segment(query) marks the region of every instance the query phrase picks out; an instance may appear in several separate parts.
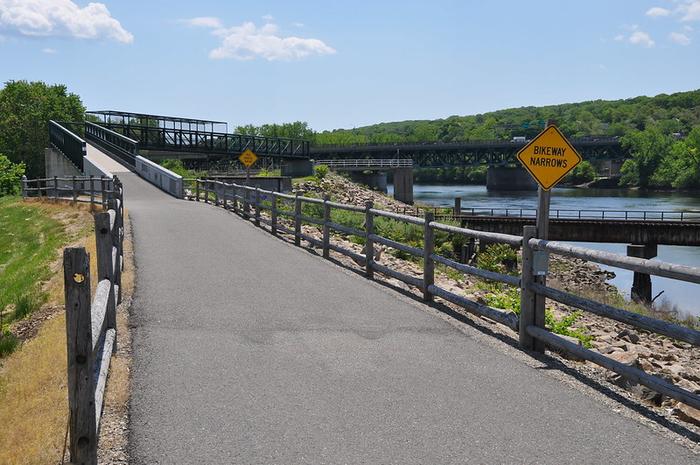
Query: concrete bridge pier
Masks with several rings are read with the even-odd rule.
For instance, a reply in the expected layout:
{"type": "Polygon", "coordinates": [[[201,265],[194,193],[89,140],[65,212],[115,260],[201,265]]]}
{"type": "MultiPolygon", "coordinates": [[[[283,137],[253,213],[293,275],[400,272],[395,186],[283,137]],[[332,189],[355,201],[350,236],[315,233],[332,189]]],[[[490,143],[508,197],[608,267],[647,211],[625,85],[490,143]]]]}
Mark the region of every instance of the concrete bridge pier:
{"type": "Polygon", "coordinates": [[[393,171],[394,197],[397,200],[409,204],[414,204],[413,187],[413,168],[398,168],[393,171]]]}
{"type": "Polygon", "coordinates": [[[350,171],[350,177],[353,181],[367,186],[374,190],[377,190],[386,193],[388,184],[386,172],[376,171],[350,171]]]}
{"type": "Polygon", "coordinates": [[[527,171],[521,167],[497,166],[489,166],[487,169],[487,190],[492,191],[524,191],[537,190],[537,184],[527,171]]]}
{"type": "MultiPolygon", "coordinates": [[[[644,302],[648,303],[652,301],[652,287],[651,276],[647,274],[638,272],[634,272],[632,289],[631,290],[631,298],[637,302],[644,302]]],[[[657,256],[657,244],[631,244],[627,246],[627,256],[648,259],[653,258],[657,256]]]]}
{"type": "Polygon", "coordinates": [[[301,159],[297,160],[287,160],[282,164],[281,169],[281,175],[291,177],[302,177],[309,176],[314,174],[313,166],[313,162],[307,159],[301,159]]]}

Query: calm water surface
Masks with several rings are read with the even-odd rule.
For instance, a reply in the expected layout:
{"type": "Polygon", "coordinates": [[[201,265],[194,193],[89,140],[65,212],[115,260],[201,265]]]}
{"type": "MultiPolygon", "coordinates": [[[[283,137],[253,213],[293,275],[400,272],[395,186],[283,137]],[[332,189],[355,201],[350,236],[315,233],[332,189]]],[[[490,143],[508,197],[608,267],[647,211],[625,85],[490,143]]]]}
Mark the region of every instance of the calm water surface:
{"type": "MultiPolygon", "coordinates": [[[[551,209],[652,210],[676,211],[683,210],[700,210],[700,196],[682,193],[643,193],[628,190],[582,189],[560,188],[552,191],[551,209]]],[[[476,207],[483,208],[537,208],[537,192],[488,192],[484,186],[440,185],[414,185],[414,197],[416,202],[438,206],[453,206],[455,197],[462,197],[462,208],[476,207]]],[[[676,306],[682,312],[700,316],[700,285],[679,282],[665,278],[652,277],[653,295],[665,291],[659,299],[676,306]]],[[[700,247],[687,247],[658,245],[658,260],[691,266],[700,267],[700,247]]],[[[602,267],[616,273],[616,277],[609,282],[616,285],[628,298],[632,282],[633,272],[610,267],[602,267]]],[[[626,254],[626,244],[588,243],[577,243],[588,247],[622,254],[626,254]]],[[[393,192],[393,186],[389,185],[389,193],[393,192]]]]}

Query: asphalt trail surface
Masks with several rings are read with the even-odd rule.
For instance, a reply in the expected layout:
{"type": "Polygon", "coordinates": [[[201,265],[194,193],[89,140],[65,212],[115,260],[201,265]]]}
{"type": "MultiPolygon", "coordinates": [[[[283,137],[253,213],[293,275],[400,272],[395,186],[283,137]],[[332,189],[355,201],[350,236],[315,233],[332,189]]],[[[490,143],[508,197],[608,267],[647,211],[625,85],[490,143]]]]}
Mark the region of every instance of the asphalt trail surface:
{"type": "Polygon", "coordinates": [[[604,463],[617,464],[697,464],[699,457],[641,424],[613,412],[602,403],[500,351],[459,330],[422,306],[304,251],[288,245],[222,209],[172,198],[131,174],[120,174],[125,186],[125,204],[132,222],[138,278],[132,310],[134,366],[130,437],[132,461],[136,464],[383,464],[543,463],[560,464],[604,463]]]}

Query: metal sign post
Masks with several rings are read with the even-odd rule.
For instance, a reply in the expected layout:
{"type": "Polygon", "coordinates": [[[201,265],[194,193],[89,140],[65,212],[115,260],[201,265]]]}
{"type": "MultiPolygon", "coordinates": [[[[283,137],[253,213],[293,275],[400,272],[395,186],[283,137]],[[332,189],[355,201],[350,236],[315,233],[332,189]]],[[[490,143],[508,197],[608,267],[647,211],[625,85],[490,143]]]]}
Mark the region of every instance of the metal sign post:
{"type": "Polygon", "coordinates": [[[246,185],[250,185],[250,168],[258,159],[257,155],[250,149],[246,149],[239,157],[240,162],[246,167],[246,185]]]}
{"type": "MultiPolygon", "coordinates": [[[[518,159],[538,183],[538,204],[536,222],[536,238],[548,240],[549,226],[549,216],[551,196],[551,189],[583,160],[575,149],[553,123],[549,121],[546,128],[516,154],[518,159]]],[[[538,293],[534,293],[534,302],[527,297],[527,312],[521,304],[521,317],[527,319],[524,324],[544,328],[545,324],[545,297],[538,293]]],[[[532,251],[528,264],[531,269],[532,281],[541,285],[546,285],[546,277],[548,269],[548,254],[543,251],[532,251]]],[[[544,343],[538,339],[533,339],[531,348],[538,352],[544,352],[544,343]]],[[[521,332],[521,338],[528,336],[521,332]]]]}

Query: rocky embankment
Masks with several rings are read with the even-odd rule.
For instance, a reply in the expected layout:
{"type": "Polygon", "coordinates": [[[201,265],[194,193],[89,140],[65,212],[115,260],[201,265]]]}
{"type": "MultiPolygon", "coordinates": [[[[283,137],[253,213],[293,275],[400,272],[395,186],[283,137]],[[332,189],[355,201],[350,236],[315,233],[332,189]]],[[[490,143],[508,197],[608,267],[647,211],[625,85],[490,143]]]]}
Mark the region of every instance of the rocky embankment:
{"type": "MultiPolygon", "coordinates": [[[[571,327],[588,336],[590,348],[629,366],[633,366],[663,378],[687,390],[700,394],[700,349],[688,344],[634,328],[612,320],[584,312],[577,312],[581,315],[571,327]]],[[[630,398],[643,403],[658,414],[700,434],[700,411],[658,394],[641,385],[629,381],[592,363],[573,360],[556,353],[551,353],[569,367],[576,369],[630,398]]],[[[550,268],[549,284],[557,288],[610,304],[620,304],[622,300],[617,289],[607,282],[613,275],[584,260],[552,257],[550,268]]],[[[306,181],[295,185],[295,192],[316,197],[328,194],[337,202],[362,206],[371,200],[377,208],[395,211],[409,206],[336,175],[330,175],[320,181],[306,181]]],[[[436,273],[436,282],[440,287],[473,300],[484,302],[488,290],[471,276],[442,273],[439,269],[436,273]]],[[[417,277],[422,277],[421,264],[398,258],[379,246],[375,259],[380,263],[403,273],[417,277]]],[[[465,313],[459,306],[447,305],[481,324],[488,324],[490,330],[512,337],[518,337],[509,329],[465,313]]],[[[549,300],[546,307],[559,319],[571,315],[576,309],[549,300]]],[[[340,236],[334,236],[333,241],[343,247],[361,253],[363,247],[340,236]]],[[[393,286],[418,295],[418,290],[392,278],[383,279],[393,286]]],[[[321,232],[314,226],[303,226],[304,233],[321,239],[321,232]]],[[[356,263],[343,255],[333,253],[333,258],[349,266],[357,267],[356,263]]]]}

